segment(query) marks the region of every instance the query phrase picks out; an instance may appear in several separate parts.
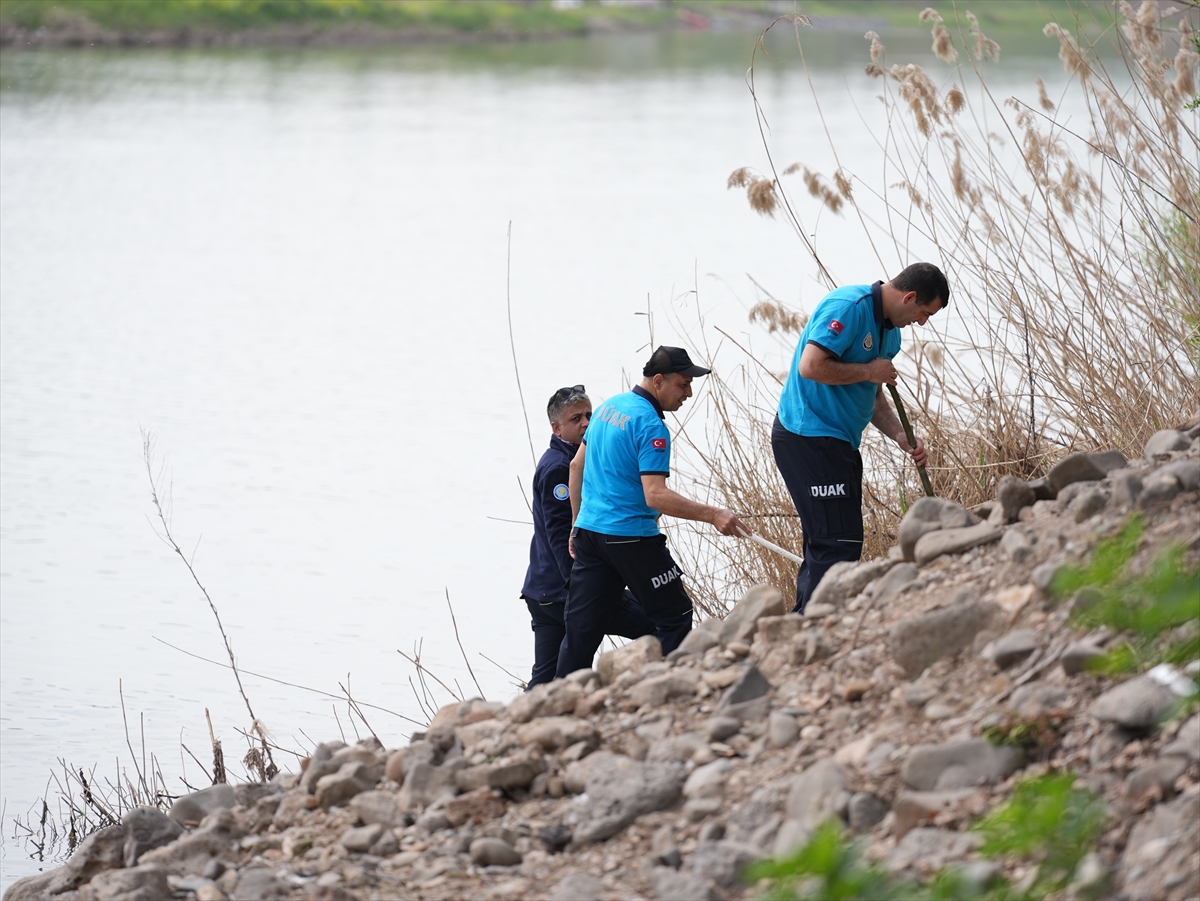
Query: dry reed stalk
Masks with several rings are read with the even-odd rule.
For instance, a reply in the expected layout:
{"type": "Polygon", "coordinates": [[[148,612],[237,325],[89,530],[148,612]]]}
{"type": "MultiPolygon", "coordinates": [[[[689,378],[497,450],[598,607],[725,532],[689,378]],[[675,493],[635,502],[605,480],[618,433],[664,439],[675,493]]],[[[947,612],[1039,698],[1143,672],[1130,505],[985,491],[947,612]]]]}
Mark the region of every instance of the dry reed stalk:
{"type": "MultiPolygon", "coordinates": [[[[1150,434],[1200,409],[1200,148],[1195,109],[1197,50],[1186,11],[1175,36],[1164,41],[1163,6],[1120,4],[1121,28],[1099,29],[1113,43],[1118,75],[1109,71],[1104,58],[1055,23],[1045,28],[1092,117],[1080,128],[1054,117],[1066,96],[1052,99],[1038,78],[1034,105],[992,95],[982,66],[999,61],[1000,49],[968,12],[951,27],[929,12],[935,54],[954,65],[951,78],[931,78],[920,65],[884,65],[885,47],[872,32],[867,75],[883,80],[888,133],[879,139],[891,185],[877,187],[837,162],[833,188],[801,163],[782,173],[800,172],[818,206],[854,219],[882,269],[894,272],[911,261],[907,235],[934,244],[954,288],[952,309],[963,326],[956,338],[912,342],[900,364],[904,402],[929,451],[928,472],[935,492],[970,507],[990,498],[1001,476],[1038,477],[1059,457],[1073,450],[1112,447],[1136,456],[1150,434]],[[887,210],[883,220],[859,202],[859,194],[887,210]],[[892,222],[891,234],[879,234],[878,221],[892,222]]],[[[683,434],[684,470],[697,495],[751,517],[766,536],[785,546],[800,547],[800,523],[774,514],[793,509],[769,453],[769,428],[782,380],[718,328],[743,358],[706,379],[704,403],[710,425],[704,436],[683,434]]],[[[718,616],[751,583],[770,582],[788,594],[794,574],[745,542],[729,544],[700,527],[677,525],[699,611],[718,616]]],[[[863,438],[865,559],[887,553],[907,505],[922,493],[914,467],[881,435],[869,428],[863,438]]],[[[810,241],[802,205],[793,203],[776,170],[751,67],[747,80],[769,166],[768,176],[743,167],[730,176],[729,186],[770,186],[773,212],[784,211],[823,280],[836,284],[810,241]]],[[[772,298],[753,307],[750,316],[776,338],[799,336],[804,316],[772,298]]],[[[1073,34],[1096,33],[1077,22],[1073,34]]]]}

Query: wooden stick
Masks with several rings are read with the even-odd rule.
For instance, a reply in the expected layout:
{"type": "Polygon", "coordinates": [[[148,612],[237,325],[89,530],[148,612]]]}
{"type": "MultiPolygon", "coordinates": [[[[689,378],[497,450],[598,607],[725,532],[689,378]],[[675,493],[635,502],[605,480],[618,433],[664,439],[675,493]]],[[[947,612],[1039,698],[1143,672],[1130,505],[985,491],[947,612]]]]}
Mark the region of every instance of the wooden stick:
{"type": "MultiPolygon", "coordinates": [[[[909,446],[915,449],[916,445],[916,439],[901,399],[895,387],[889,384],[888,388],[893,400],[909,446]]],[[[933,489],[925,467],[918,464],[918,470],[926,495],[930,497],[936,496],[933,489]]]]}

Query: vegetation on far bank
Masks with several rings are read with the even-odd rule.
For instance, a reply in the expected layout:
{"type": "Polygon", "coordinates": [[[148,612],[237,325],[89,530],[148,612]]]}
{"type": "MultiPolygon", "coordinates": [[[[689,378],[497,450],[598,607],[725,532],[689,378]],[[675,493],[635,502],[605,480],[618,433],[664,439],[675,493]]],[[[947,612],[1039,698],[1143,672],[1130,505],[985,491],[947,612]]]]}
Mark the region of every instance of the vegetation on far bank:
{"type": "MultiPolygon", "coordinates": [[[[678,26],[702,28],[734,19],[759,23],[796,10],[833,26],[855,23],[909,28],[922,8],[932,5],[952,14],[953,3],[936,0],[801,0],[795,4],[778,0],[645,0],[638,2],[527,0],[153,0],[0,0],[0,26],[12,30],[55,32],[92,29],[132,37],[157,33],[205,32],[214,35],[295,30],[330,32],[355,28],[381,34],[410,35],[424,38],[562,36],[598,31],[657,29],[678,26]]],[[[977,0],[969,6],[987,26],[1002,29],[1040,27],[1046,18],[1071,14],[1070,0],[977,0]]]]}

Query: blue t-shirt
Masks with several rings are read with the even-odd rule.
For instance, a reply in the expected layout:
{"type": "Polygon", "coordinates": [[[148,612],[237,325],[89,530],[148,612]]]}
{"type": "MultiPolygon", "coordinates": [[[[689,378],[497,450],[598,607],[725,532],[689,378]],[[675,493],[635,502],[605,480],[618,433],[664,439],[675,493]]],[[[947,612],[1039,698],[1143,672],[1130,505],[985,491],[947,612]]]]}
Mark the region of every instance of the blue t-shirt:
{"type": "Polygon", "coordinates": [[[657,526],[658,511],[646,505],[641,475],[669,475],[670,436],[660,410],[650,395],[639,387],[632,391],[620,394],[608,400],[595,411],[584,438],[586,449],[581,507],[574,526],[608,535],[648,537],[659,534],[657,526]]]}
{"type": "Polygon", "coordinates": [[[799,373],[800,358],[806,345],[813,343],[833,354],[841,362],[863,364],[880,357],[894,359],[901,347],[900,330],[892,327],[884,317],[880,290],[881,282],[874,285],[855,285],[838,288],[826,295],[811,316],[799,340],[779,403],[778,416],[783,427],[794,434],[811,437],[832,437],[847,441],[856,449],[860,446],[862,434],[871,419],[879,386],[869,381],[843,385],[828,385],[803,378],[799,373]]]}

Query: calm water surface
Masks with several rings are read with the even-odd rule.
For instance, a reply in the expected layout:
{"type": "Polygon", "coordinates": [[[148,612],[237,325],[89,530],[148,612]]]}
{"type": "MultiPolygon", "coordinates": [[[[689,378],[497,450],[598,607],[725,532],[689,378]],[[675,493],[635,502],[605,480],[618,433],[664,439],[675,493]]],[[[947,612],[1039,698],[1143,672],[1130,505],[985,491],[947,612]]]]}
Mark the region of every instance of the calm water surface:
{"type": "MultiPolygon", "coordinates": [[[[183,653],[225,657],[211,613],[183,566],[156,536],[141,434],[151,431],[174,530],[215,602],[244,669],[334,693],[346,683],[357,698],[421,719],[400,649],[424,639],[424,661],[444,679],[471,683],[450,629],[447,592],[476,677],[488,698],[508,699],[516,690],[500,667],[527,675],[533,646],[520,592],[530,531],[523,499],[533,465],[510,349],[506,303],[507,231],[511,221],[511,325],[537,453],[545,446],[544,399],[559,385],[586,383],[595,401],[620,390],[646,357],[648,305],[657,342],[716,345],[718,324],[782,367],[789,352],[746,324],[746,308],[761,297],[746,273],[775,295],[809,310],[825,291],[784,223],[756,216],[724,181],[737,166],[767,166],[744,77],[753,37],[715,34],[628,37],[519,46],[323,52],[10,53],[0,62],[0,784],[5,806],[2,884],[34,870],[11,825],[43,795],[57,757],[111,778],[128,763],[118,685],[140,754],[140,729],[172,787],[205,779],[179,745],[208,757],[207,708],[231,758],[239,755],[247,717],[229,672],[183,653]]],[[[853,34],[815,44],[812,73],[845,165],[877,170],[877,84],[861,76],[866,44],[853,34]]],[[[800,158],[828,171],[830,156],[794,51],[765,66],[758,78],[782,164],[800,158]]],[[[280,744],[300,750],[353,729],[342,702],[247,675],[246,692],[280,744]]],[[[818,239],[842,281],[872,281],[898,262],[867,259],[850,226],[826,217],[818,239]]],[[[388,746],[402,745],[412,725],[376,710],[370,723],[388,746]]],[[[1033,77],[1018,63],[1010,76],[1024,89],[1033,77]]]]}

